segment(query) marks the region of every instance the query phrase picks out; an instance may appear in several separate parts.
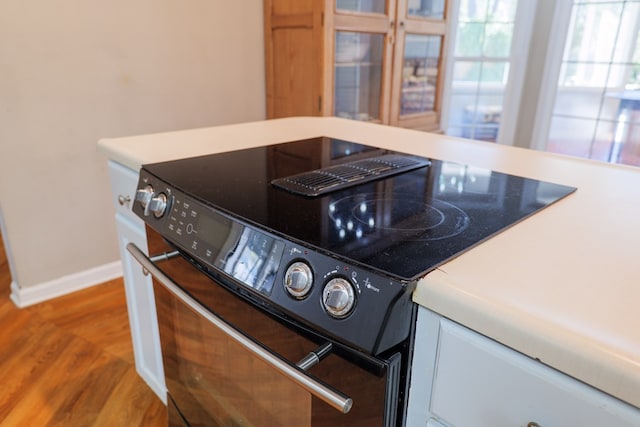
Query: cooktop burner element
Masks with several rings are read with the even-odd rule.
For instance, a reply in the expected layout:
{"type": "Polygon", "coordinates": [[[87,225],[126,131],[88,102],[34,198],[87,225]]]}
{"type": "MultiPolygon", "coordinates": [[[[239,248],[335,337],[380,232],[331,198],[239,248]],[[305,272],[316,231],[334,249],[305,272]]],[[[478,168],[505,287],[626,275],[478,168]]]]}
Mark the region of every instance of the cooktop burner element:
{"type": "Polygon", "coordinates": [[[284,239],[398,280],[413,281],[443,263],[573,192],[575,188],[506,174],[481,168],[402,154],[342,140],[320,137],[294,142],[147,165],[143,169],[206,206],[284,239]],[[306,180],[309,175],[319,175],[330,180],[318,187],[306,180]],[[304,187],[313,188],[311,193],[299,194],[304,187]]]}
{"type": "Polygon", "coordinates": [[[466,213],[454,205],[434,198],[428,203],[415,200],[415,194],[409,193],[396,195],[392,199],[381,198],[375,193],[366,193],[360,195],[348,196],[333,203],[329,206],[329,215],[336,227],[343,231],[341,237],[347,238],[348,233],[353,233],[358,239],[363,237],[366,232],[385,229],[404,235],[406,239],[434,240],[452,237],[464,231],[469,224],[470,219],[466,213]]]}

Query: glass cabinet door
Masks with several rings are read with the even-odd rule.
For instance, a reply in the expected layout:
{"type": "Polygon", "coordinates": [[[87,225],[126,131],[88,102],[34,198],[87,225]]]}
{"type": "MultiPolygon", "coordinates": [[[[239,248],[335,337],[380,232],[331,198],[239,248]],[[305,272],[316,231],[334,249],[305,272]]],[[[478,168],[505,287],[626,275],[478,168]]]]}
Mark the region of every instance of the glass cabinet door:
{"type": "Polygon", "coordinates": [[[334,114],[339,117],[368,121],[381,119],[381,106],[384,42],[385,34],[366,33],[343,31],[336,31],[335,35],[334,68],[334,114]]]}
{"type": "Polygon", "coordinates": [[[386,14],[386,0],[336,0],[336,9],[339,11],[347,11],[354,12],[371,13],[386,14]]]}
{"type": "Polygon", "coordinates": [[[440,92],[439,84],[442,79],[442,55],[446,25],[445,21],[447,5],[447,0],[335,0],[333,22],[333,76],[328,95],[334,98],[325,108],[332,108],[332,114],[339,117],[431,130],[439,129],[440,92]]]}
{"type": "Polygon", "coordinates": [[[403,57],[400,108],[400,115],[430,112],[434,111],[438,78],[442,37],[435,35],[423,35],[406,33],[405,38],[403,57]]]}
{"type": "Polygon", "coordinates": [[[396,41],[393,61],[394,75],[392,85],[390,124],[434,131],[439,130],[442,71],[442,56],[446,26],[445,20],[447,1],[443,0],[405,0],[397,3],[397,22],[395,36],[396,41]]]}
{"type": "Polygon", "coordinates": [[[408,4],[407,9],[407,16],[418,17],[437,19],[443,19],[445,10],[445,0],[406,0],[408,4]]]}
{"type": "Polygon", "coordinates": [[[333,64],[332,82],[328,87],[331,91],[332,103],[326,108],[331,108],[334,116],[365,121],[389,123],[389,104],[393,42],[393,22],[396,10],[396,0],[335,0],[332,20],[333,34],[332,48],[333,64]]]}

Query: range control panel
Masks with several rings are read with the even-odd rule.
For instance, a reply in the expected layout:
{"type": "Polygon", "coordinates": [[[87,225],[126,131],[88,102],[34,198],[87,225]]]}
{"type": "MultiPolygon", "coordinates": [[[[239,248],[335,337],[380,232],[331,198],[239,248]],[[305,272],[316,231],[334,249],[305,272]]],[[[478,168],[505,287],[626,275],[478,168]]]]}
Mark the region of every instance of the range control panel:
{"type": "MultiPolygon", "coordinates": [[[[151,227],[180,250],[183,254],[239,289],[250,292],[276,310],[296,319],[315,331],[370,354],[377,354],[403,341],[408,336],[411,318],[411,289],[405,284],[349,263],[341,259],[246,223],[240,218],[235,218],[185,194],[142,169],[132,210],[151,227]]],[[[179,286],[179,278],[174,278],[179,286]]]]}

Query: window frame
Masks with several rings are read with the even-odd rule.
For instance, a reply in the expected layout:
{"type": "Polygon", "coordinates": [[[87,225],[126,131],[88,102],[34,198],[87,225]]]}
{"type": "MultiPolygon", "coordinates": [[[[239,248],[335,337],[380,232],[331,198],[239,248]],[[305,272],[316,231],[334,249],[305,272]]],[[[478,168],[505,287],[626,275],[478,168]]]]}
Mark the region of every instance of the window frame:
{"type": "MultiPolygon", "coordinates": [[[[535,16],[538,0],[519,0],[514,17],[514,30],[512,36],[510,51],[506,61],[509,68],[507,80],[504,88],[501,118],[496,143],[504,145],[516,145],[516,134],[519,115],[523,100],[522,95],[527,67],[528,53],[534,22],[530,17],[535,16]]],[[[464,57],[456,58],[455,49],[459,19],[460,0],[451,0],[449,18],[447,22],[448,45],[447,50],[445,72],[445,83],[444,87],[441,126],[444,130],[448,129],[451,112],[453,88],[453,72],[456,61],[493,62],[491,57],[464,57]]]]}

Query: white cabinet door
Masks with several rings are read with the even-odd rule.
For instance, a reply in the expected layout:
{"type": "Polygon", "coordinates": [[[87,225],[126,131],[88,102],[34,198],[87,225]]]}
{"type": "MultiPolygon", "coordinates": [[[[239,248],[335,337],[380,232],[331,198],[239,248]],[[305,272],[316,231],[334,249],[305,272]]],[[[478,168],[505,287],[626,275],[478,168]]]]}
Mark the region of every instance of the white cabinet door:
{"type": "Polygon", "coordinates": [[[128,310],[136,367],[138,373],[166,405],[166,391],[155,303],[151,278],[144,275],[140,264],[135,261],[126,249],[126,245],[131,242],[144,251],[148,253],[144,228],[140,228],[129,219],[119,214],[116,214],[117,227],[122,261],[128,310]]]}
{"type": "Polygon", "coordinates": [[[410,395],[409,412],[414,414],[414,425],[426,425],[428,418],[436,419],[444,425],[454,427],[525,426],[529,423],[537,423],[540,427],[583,426],[640,427],[640,410],[614,398],[460,325],[435,315],[421,308],[419,317],[424,316],[429,322],[418,326],[418,348],[429,342],[431,349],[423,348],[416,354],[432,355],[423,367],[420,360],[414,360],[414,367],[410,395]],[[413,388],[413,381],[426,382],[419,387],[413,388]],[[423,409],[417,407],[421,402],[423,409]]]}
{"type": "Polygon", "coordinates": [[[124,280],[128,311],[136,368],[137,372],[166,405],[166,392],[155,304],[151,279],[143,274],[142,268],[132,257],[126,249],[127,243],[132,242],[144,251],[148,252],[144,224],[136,215],[131,212],[131,205],[137,185],[138,173],[131,170],[115,162],[109,162],[109,168],[114,204],[116,208],[116,222],[123,269],[124,280]]]}

